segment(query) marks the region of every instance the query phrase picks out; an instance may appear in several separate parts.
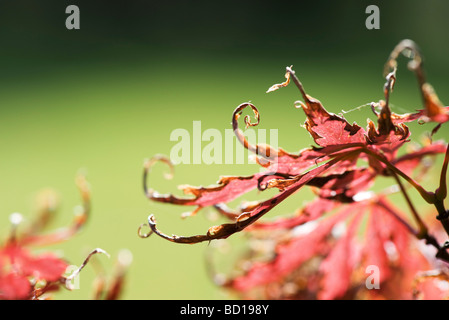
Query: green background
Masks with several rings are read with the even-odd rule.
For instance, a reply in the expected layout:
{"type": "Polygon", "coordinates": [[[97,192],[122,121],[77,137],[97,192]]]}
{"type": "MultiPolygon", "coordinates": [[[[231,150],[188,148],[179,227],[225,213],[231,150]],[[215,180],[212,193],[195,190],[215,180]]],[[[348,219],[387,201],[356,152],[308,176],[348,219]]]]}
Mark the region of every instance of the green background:
{"type": "MultiPolygon", "coordinates": [[[[179,215],[191,208],[151,203],[144,196],[141,186],[143,160],[155,154],[168,154],[175,143],[170,141],[170,133],[177,128],[192,130],[192,122],[200,120],[203,128],[229,129],[232,112],[236,106],[245,101],[252,101],[261,110],[261,129],[279,129],[279,145],[292,152],[308,147],[313,142],[301,126],[305,116],[292,105],[300,96],[293,86],[266,96],[267,87],[283,81],[285,66],[293,65],[308,93],[321,100],[329,111],[337,113],[383,98],[383,65],[391,50],[401,39],[409,38],[418,43],[424,55],[426,72],[444,104],[449,100],[449,19],[449,3],[445,1],[332,1],[294,2],[229,1],[221,3],[209,1],[188,2],[166,1],[42,1],[4,0],[0,5],[0,233],[5,239],[10,229],[8,217],[13,212],[21,212],[28,221],[35,212],[35,197],[41,189],[52,188],[61,196],[61,210],[48,231],[69,224],[80,198],[73,179],[80,169],[85,170],[92,189],[92,215],[83,231],[67,242],[46,248],[36,248],[37,252],[48,250],[57,251],[72,263],[79,265],[90,250],[99,247],[110,253],[111,259],[98,255],[97,260],[110,276],[119,249],[126,248],[134,254],[122,297],[126,299],[225,299],[234,297],[214,286],[206,272],[205,253],[214,245],[176,245],[155,237],[141,239],[137,237],[137,228],[153,212],[162,231],[182,235],[205,233],[208,227],[220,222],[208,220],[208,211],[184,220],[179,215]],[[78,4],[81,14],[81,30],[65,29],[65,8],[70,4],[78,4]],[[365,7],[376,3],[380,9],[380,30],[367,30],[365,7]]],[[[181,165],[176,167],[175,179],[167,182],[163,178],[164,166],[155,167],[150,183],[159,191],[179,193],[178,184],[207,185],[215,183],[220,175],[247,175],[259,170],[255,165],[242,165],[181,165]]],[[[414,77],[407,69],[404,59],[400,62],[397,83],[392,98],[393,112],[410,112],[422,106],[414,77]]],[[[89,299],[92,294],[92,282],[96,274],[89,265],[80,275],[80,290],[55,294],[56,299],[89,299]]],[[[307,200],[308,192],[297,195],[268,214],[267,219],[291,212],[307,200]]],[[[347,118],[364,126],[371,111],[366,107],[346,114],[347,118]]],[[[225,271],[236,257],[232,250],[221,254],[217,268],[225,271]]],[[[243,199],[260,199],[271,195],[253,192],[243,199]]],[[[235,246],[245,242],[245,235],[235,235],[235,246]]],[[[447,137],[447,126],[438,133],[437,138],[447,137]]],[[[419,138],[420,127],[413,131],[413,138],[419,138]]]]}

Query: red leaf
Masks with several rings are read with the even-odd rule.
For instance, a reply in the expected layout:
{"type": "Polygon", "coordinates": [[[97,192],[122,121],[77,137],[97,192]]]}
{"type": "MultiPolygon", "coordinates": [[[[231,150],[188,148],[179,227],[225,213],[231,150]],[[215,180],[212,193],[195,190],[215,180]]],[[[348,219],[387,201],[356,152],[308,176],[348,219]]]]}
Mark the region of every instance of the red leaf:
{"type": "Polygon", "coordinates": [[[40,280],[55,281],[61,277],[65,271],[68,265],[66,262],[49,253],[40,255],[35,257],[31,256],[28,251],[21,247],[13,244],[5,247],[1,253],[4,257],[8,258],[13,269],[19,274],[25,276],[33,276],[40,280]]]}
{"type": "Polygon", "coordinates": [[[258,222],[251,226],[251,229],[265,230],[282,229],[290,229],[292,228],[320,218],[323,214],[331,212],[334,208],[338,206],[338,203],[334,201],[321,198],[317,198],[308,204],[303,208],[297,212],[297,214],[291,217],[286,218],[282,217],[276,219],[272,221],[258,222]]]}
{"type": "Polygon", "coordinates": [[[351,276],[355,264],[352,260],[352,256],[356,251],[354,245],[354,236],[362,215],[358,213],[350,223],[347,232],[338,241],[329,254],[320,266],[320,271],[323,272],[323,286],[318,296],[319,299],[327,300],[339,298],[343,297],[351,285],[351,276]]]}
{"type": "Polygon", "coordinates": [[[361,127],[356,124],[351,125],[344,118],[328,112],[325,109],[322,105],[321,102],[314,98],[307,96],[306,104],[301,104],[304,111],[307,117],[305,127],[319,146],[323,147],[335,145],[341,145],[353,143],[366,143],[365,132],[361,127]]]}
{"type": "Polygon", "coordinates": [[[68,265],[66,262],[58,258],[51,254],[44,254],[37,257],[30,259],[27,264],[22,266],[22,273],[32,275],[38,279],[44,279],[47,281],[55,281],[59,280],[64,273],[68,265]]]}
{"type": "Polygon", "coordinates": [[[351,202],[353,196],[369,188],[373,183],[377,173],[368,168],[354,169],[356,170],[347,171],[343,174],[329,175],[323,177],[319,177],[311,181],[310,185],[320,188],[319,193],[320,197],[337,200],[341,202],[351,202]]]}
{"type": "Polygon", "coordinates": [[[284,150],[280,148],[274,160],[267,164],[260,164],[267,168],[267,172],[279,172],[284,174],[297,175],[301,174],[307,169],[323,161],[328,160],[327,153],[312,148],[306,149],[301,150],[298,155],[293,154],[289,153],[284,150]]]}
{"type": "Polygon", "coordinates": [[[344,210],[323,221],[315,228],[305,235],[294,238],[286,244],[279,245],[276,249],[276,258],[272,261],[264,263],[255,263],[249,271],[243,276],[235,278],[230,285],[235,289],[242,291],[246,291],[254,287],[277,281],[290,273],[315,255],[323,253],[323,250],[327,248],[326,238],[336,223],[342,220],[348,215],[349,211],[344,210]]]}
{"type": "Polygon", "coordinates": [[[0,276],[0,299],[14,300],[25,299],[27,298],[30,292],[31,287],[29,281],[25,276],[18,275],[11,272],[7,274],[0,276]]]}
{"type": "Polygon", "coordinates": [[[391,273],[389,259],[386,251],[385,250],[385,243],[388,239],[389,235],[382,232],[382,228],[385,224],[385,220],[379,206],[371,206],[370,218],[367,226],[365,245],[363,250],[364,256],[364,266],[365,268],[371,265],[377,266],[379,269],[380,282],[386,281],[391,273]]]}
{"type": "Polygon", "coordinates": [[[432,144],[424,146],[415,151],[411,152],[401,156],[391,161],[396,167],[409,176],[415,168],[422,163],[423,158],[427,156],[435,155],[446,152],[446,143],[442,142],[443,141],[439,141],[432,144]]]}
{"type": "MultiPolygon", "coordinates": [[[[250,211],[239,217],[235,223],[231,223],[213,226],[208,229],[207,234],[190,236],[177,236],[175,235],[169,236],[163,233],[156,228],[156,223],[153,215],[150,215],[148,219],[148,223],[153,232],[159,236],[167,240],[178,243],[190,244],[217,239],[224,239],[235,233],[243,230],[254,223],[280,203],[297,191],[313,179],[327,171],[339,162],[340,158],[336,158],[320,166],[309,171],[304,174],[293,178],[278,182],[278,184],[283,184],[282,192],[271,198],[262,202],[261,202],[250,211]]],[[[143,237],[148,237],[148,235],[144,235],[143,237]]]]}

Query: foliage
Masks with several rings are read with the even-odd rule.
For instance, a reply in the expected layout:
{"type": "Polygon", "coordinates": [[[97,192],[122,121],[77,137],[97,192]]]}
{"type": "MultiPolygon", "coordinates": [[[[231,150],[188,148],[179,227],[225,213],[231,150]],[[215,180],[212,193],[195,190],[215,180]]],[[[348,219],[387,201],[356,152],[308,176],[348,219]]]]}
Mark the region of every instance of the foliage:
{"type": "Polygon", "coordinates": [[[170,194],[163,195],[148,187],[147,178],[153,164],[161,160],[173,168],[169,159],[159,155],[146,162],[144,170],[144,190],[147,197],[154,201],[185,206],[195,206],[194,214],[204,207],[213,207],[231,222],[209,228],[205,234],[189,236],[170,236],[157,229],[154,215],[148,216],[149,233],[143,235],[140,225],[139,236],[145,238],[154,233],[172,242],[189,244],[226,238],[237,232],[245,231],[254,239],[270,244],[262,247],[254,247],[245,260],[245,268],[222,283],[224,287],[240,292],[244,297],[326,299],[349,298],[385,298],[390,299],[441,298],[449,294],[440,281],[448,281],[445,269],[449,259],[445,243],[441,245],[441,238],[449,235],[449,214],[444,203],[447,193],[446,173],[449,160],[449,149],[446,141],[432,141],[432,137],[449,118],[449,107],[444,107],[424,75],[421,55],[416,45],[410,40],[404,40],[394,48],[385,66],[384,100],[370,104],[378,123],[369,120],[366,128],[350,123],[342,116],[328,112],[318,100],[308,95],[291,67],[286,68],[286,81],[268,88],[269,93],[287,86],[293,81],[300,91],[303,101],[294,104],[305,112],[306,120],[304,126],[316,144],[295,154],[266,145],[253,145],[247,141],[238,123],[244,109],[250,107],[257,121],[251,122],[249,115],[244,117],[246,128],[259,124],[260,116],[258,109],[249,102],[239,105],[233,113],[232,124],[237,139],[249,150],[257,154],[257,161],[265,171],[248,176],[222,176],[216,185],[208,187],[183,186],[185,198],[170,194]],[[397,61],[401,53],[410,58],[408,68],[416,74],[424,108],[409,114],[395,114],[390,109],[390,96],[396,81],[397,61]],[[316,198],[289,218],[281,218],[270,222],[258,220],[292,194],[307,186],[314,190],[316,198]],[[426,163],[426,158],[434,158],[441,153],[445,155],[435,191],[423,188],[422,182],[429,167],[426,163]],[[229,209],[228,203],[256,188],[262,191],[275,188],[280,192],[269,199],[254,203],[243,203],[238,209],[229,209]],[[412,142],[410,129],[406,124],[411,122],[427,122],[436,123],[426,142],[418,146],[412,142]],[[419,194],[437,213],[436,220],[427,221],[415,208],[407,190],[414,187],[419,194]],[[380,285],[377,290],[368,290],[366,269],[370,266],[378,267],[380,285]],[[392,203],[390,198],[393,193],[402,193],[410,212],[409,216],[392,203]],[[389,177],[393,183],[391,187],[381,191],[373,191],[372,186],[379,177],[389,177]],[[446,235],[438,229],[433,234],[429,230],[437,221],[443,228],[446,235]]]}
{"type": "MultiPolygon", "coordinates": [[[[49,233],[44,232],[50,221],[54,218],[57,211],[57,200],[54,192],[44,192],[41,197],[41,205],[38,214],[30,224],[24,226],[22,215],[18,213],[13,213],[10,218],[12,225],[11,233],[0,247],[0,300],[23,300],[27,299],[36,300],[52,298],[51,294],[63,287],[69,290],[78,289],[74,284],[74,280],[89,261],[94,254],[101,253],[108,255],[105,251],[99,248],[93,250],[81,265],[74,270],[69,270],[70,264],[64,259],[51,252],[34,255],[31,247],[42,247],[69,240],[82,230],[90,214],[90,196],[89,185],[83,176],[79,176],[77,182],[82,198],[82,203],[72,223],[68,226],[49,233]],[[69,275],[67,271],[72,271],[69,275]]],[[[104,276],[99,275],[95,283],[94,298],[117,299],[120,295],[128,262],[119,261],[116,273],[107,289],[104,276]]]]}

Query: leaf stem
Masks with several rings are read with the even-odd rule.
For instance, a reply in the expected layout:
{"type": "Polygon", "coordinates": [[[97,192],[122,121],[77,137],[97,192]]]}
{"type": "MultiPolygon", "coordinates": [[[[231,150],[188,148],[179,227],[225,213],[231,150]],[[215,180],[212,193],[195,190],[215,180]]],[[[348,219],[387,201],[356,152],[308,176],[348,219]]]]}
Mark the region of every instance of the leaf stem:
{"type": "Polygon", "coordinates": [[[449,235],[449,213],[445,208],[443,201],[444,200],[439,200],[437,199],[435,203],[435,206],[437,210],[438,214],[436,218],[437,219],[438,219],[443,226],[447,234],[449,235]]]}
{"type": "Polygon", "coordinates": [[[447,196],[447,181],[446,183],[447,178],[447,174],[449,159],[449,143],[446,149],[446,151],[444,160],[440,177],[440,183],[439,187],[435,192],[437,200],[439,200],[443,201],[447,196]]]}
{"type": "Polygon", "coordinates": [[[392,171],[398,175],[402,177],[408,182],[418,191],[425,201],[429,203],[430,204],[434,204],[436,199],[435,198],[435,194],[431,192],[427,191],[417,182],[388,161],[386,158],[375,152],[367,148],[363,148],[362,151],[369,155],[373,156],[374,158],[383,163],[392,171]]]}
{"type": "Polygon", "coordinates": [[[447,196],[447,174],[449,159],[449,144],[447,145],[445,156],[440,177],[440,183],[439,187],[435,190],[435,206],[437,210],[438,214],[437,218],[443,226],[447,234],[449,235],[449,211],[445,209],[444,200],[447,196]]]}
{"type": "Polygon", "coordinates": [[[418,232],[397,214],[393,208],[391,208],[389,204],[382,199],[379,199],[378,204],[386,210],[396,219],[401,223],[416,237],[421,240],[425,240],[427,245],[431,245],[437,249],[436,258],[437,258],[449,264],[449,254],[446,250],[446,246],[441,246],[435,238],[435,237],[428,233],[427,229],[424,233],[418,232]]]}
{"type": "Polygon", "coordinates": [[[295,74],[295,71],[292,70],[291,67],[286,67],[286,71],[289,73],[293,80],[293,81],[300,91],[302,95],[304,100],[308,102],[309,98],[306,93],[302,84],[298,78],[295,74]]]}
{"type": "Polygon", "coordinates": [[[411,211],[414,218],[418,225],[419,229],[417,236],[420,239],[424,239],[428,232],[428,229],[419,215],[414,206],[403,185],[398,176],[395,172],[392,172],[393,176],[395,179],[400,188],[403,195],[411,211]]]}

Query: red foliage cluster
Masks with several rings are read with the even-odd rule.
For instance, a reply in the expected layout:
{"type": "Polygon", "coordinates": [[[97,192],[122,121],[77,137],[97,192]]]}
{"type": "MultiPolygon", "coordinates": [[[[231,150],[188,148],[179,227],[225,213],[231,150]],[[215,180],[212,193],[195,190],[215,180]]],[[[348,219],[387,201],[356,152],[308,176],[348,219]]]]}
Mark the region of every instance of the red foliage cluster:
{"type": "Polygon", "coordinates": [[[82,211],[76,216],[73,223],[69,226],[50,233],[43,233],[44,229],[54,217],[57,209],[57,201],[54,192],[45,192],[41,197],[41,202],[37,217],[27,226],[23,226],[21,214],[15,213],[11,215],[12,230],[5,242],[0,248],[0,299],[39,299],[49,292],[57,290],[68,283],[64,275],[70,263],[50,252],[34,256],[30,251],[31,246],[44,246],[68,240],[80,230],[88,218],[90,205],[90,195],[87,182],[82,176],[77,180],[83,201],[82,211]]]}
{"type": "Polygon", "coordinates": [[[152,231],[140,237],[146,237],[153,233],[175,243],[194,243],[226,238],[241,230],[249,231],[253,238],[270,244],[268,256],[264,245],[264,259],[255,259],[262,254],[256,247],[251,250],[240,273],[224,282],[224,286],[238,291],[247,297],[270,298],[304,298],[309,299],[368,298],[409,299],[414,297],[433,298],[444,298],[449,292],[440,282],[448,279],[444,269],[449,260],[446,244],[440,245],[437,235],[431,234],[425,220],[416,210],[407,192],[407,187],[414,187],[426,202],[433,206],[437,214],[437,220],[449,233],[449,213],[443,204],[447,194],[446,172],[449,160],[449,150],[445,141],[432,142],[430,138],[427,143],[401,154],[400,150],[410,142],[410,131],[406,123],[420,121],[437,123],[432,135],[449,119],[449,107],[443,106],[423,75],[421,55],[413,41],[403,40],[393,51],[386,64],[385,100],[370,104],[378,122],[369,121],[366,128],[348,122],[344,117],[328,112],[318,100],[308,95],[292,69],[288,66],[285,82],[272,86],[268,92],[287,86],[292,80],[300,91],[304,102],[296,102],[306,115],[305,127],[317,145],[294,154],[266,145],[251,145],[238,127],[238,120],[245,108],[250,106],[257,121],[253,124],[247,115],[244,119],[246,127],[259,124],[259,111],[250,103],[242,103],[233,113],[233,128],[238,140],[248,149],[258,155],[258,163],[267,170],[248,176],[221,177],[217,185],[205,188],[188,186],[182,187],[187,197],[162,195],[147,187],[146,179],[152,164],[158,159],[170,164],[168,159],[161,157],[147,161],[144,173],[144,187],[146,195],[151,200],[179,205],[196,206],[195,213],[203,207],[212,206],[232,222],[209,228],[205,235],[183,236],[168,236],[157,229],[154,216],[150,215],[147,222],[152,231]],[[417,76],[424,107],[415,113],[400,115],[390,111],[389,100],[396,78],[397,59],[402,52],[412,59],[408,66],[417,76]],[[313,188],[317,197],[293,216],[266,222],[258,219],[305,185],[313,188]],[[418,182],[427,170],[424,158],[445,154],[438,187],[435,191],[428,191],[418,182]],[[277,188],[280,192],[272,198],[255,203],[244,204],[234,211],[225,204],[256,188],[262,191],[271,188],[277,188]],[[370,191],[377,177],[390,177],[396,186],[380,192],[370,191]],[[411,214],[407,215],[391,203],[388,196],[394,192],[402,194],[411,214]],[[379,287],[370,291],[367,271],[373,266],[377,270],[379,287]]]}
{"type": "Polygon", "coordinates": [[[46,291],[48,291],[50,283],[59,282],[68,265],[66,262],[50,253],[40,255],[35,257],[30,254],[26,249],[15,243],[9,243],[4,246],[0,252],[0,267],[2,271],[0,274],[0,299],[23,299],[34,298],[39,294],[38,291],[43,291],[34,287],[28,279],[32,278],[34,283],[45,281],[47,287],[46,291]]]}
{"type": "MultiPolygon", "coordinates": [[[[55,215],[57,207],[55,195],[51,192],[43,195],[43,202],[36,219],[27,226],[22,225],[22,216],[17,213],[11,214],[12,230],[4,243],[0,245],[0,300],[47,299],[51,297],[50,293],[59,290],[60,288],[73,289],[72,281],[85,266],[93,254],[107,252],[97,248],[91,252],[81,266],[68,275],[66,273],[69,263],[64,259],[57,256],[51,252],[36,255],[31,253],[31,247],[49,245],[68,240],[80,231],[85,224],[90,212],[90,194],[87,182],[81,175],[77,180],[83,202],[81,209],[76,215],[72,224],[67,227],[48,233],[43,233],[44,229],[55,215]]],[[[116,299],[121,292],[124,276],[129,259],[123,263],[119,263],[117,272],[110,287],[106,291],[104,281],[98,281],[95,290],[95,298],[116,299]]]]}

